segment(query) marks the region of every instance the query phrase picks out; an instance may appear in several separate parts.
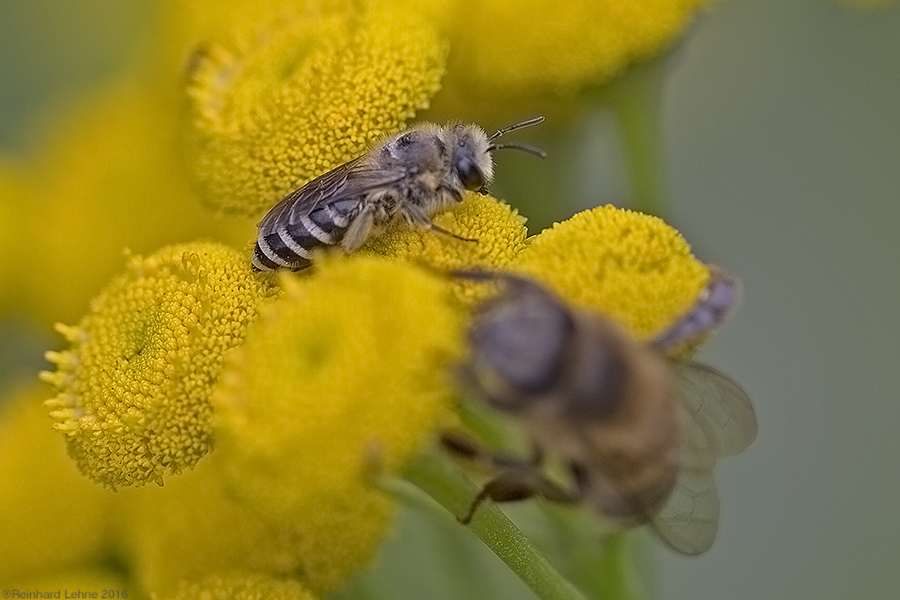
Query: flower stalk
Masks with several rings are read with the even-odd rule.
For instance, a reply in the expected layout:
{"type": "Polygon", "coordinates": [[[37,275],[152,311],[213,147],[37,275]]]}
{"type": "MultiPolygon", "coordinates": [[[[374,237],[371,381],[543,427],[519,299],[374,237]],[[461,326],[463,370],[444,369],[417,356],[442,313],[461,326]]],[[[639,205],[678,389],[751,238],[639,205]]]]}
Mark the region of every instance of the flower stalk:
{"type": "MultiPolygon", "coordinates": [[[[504,514],[499,508],[492,504],[486,504],[479,509],[469,526],[472,532],[502,560],[542,600],[587,600],[586,596],[564,577],[504,514]]],[[[412,462],[405,472],[405,477],[452,514],[460,514],[478,491],[477,486],[447,459],[434,452],[422,456],[412,462]]]]}
{"type": "Polygon", "coordinates": [[[623,75],[610,82],[597,93],[598,99],[611,110],[620,130],[620,137],[625,158],[628,181],[631,192],[631,207],[640,212],[665,218],[666,204],[661,139],[661,104],[665,70],[668,61],[663,57],[631,66],[623,75]]]}

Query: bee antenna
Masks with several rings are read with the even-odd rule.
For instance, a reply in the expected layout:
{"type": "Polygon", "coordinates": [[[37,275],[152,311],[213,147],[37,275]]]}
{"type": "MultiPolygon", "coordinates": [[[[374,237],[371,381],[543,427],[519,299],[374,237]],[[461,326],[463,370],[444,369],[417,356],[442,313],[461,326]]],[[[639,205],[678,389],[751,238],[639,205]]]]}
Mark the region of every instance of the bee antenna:
{"type": "Polygon", "coordinates": [[[544,120],[544,116],[539,116],[500,129],[493,134],[488,139],[489,142],[509,132],[537,124],[544,120]]]}
{"type": "Polygon", "coordinates": [[[508,143],[504,144],[492,144],[488,146],[488,150],[491,151],[503,149],[517,149],[528,153],[543,159],[547,156],[546,152],[539,148],[530,145],[517,143],[508,143]]]}

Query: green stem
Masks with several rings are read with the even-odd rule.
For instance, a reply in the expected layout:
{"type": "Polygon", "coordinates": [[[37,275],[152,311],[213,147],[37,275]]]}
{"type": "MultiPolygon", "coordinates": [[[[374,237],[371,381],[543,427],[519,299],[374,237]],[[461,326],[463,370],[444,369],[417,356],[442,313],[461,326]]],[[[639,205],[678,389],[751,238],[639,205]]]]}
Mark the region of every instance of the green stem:
{"type": "MultiPolygon", "coordinates": [[[[493,504],[487,503],[479,509],[469,526],[470,530],[498,556],[542,600],[587,600],[584,595],[559,573],[508,518],[493,504]]],[[[473,482],[445,458],[436,453],[430,453],[419,458],[408,468],[405,477],[452,514],[460,514],[469,504],[477,492],[477,488],[473,482]]]]}
{"type": "Polygon", "coordinates": [[[628,176],[632,194],[632,207],[639,211],[660,216],[665,212],[664,170],[661,142],[661,102],[667,55],[659,58],[632,66],[624,73],[599,90],[598,99],[612,110],[619,126],[628,170],[628,176]]]}
{"type": "Polygon", "coordinates": [[[630,536],[624,533],[602,533],[590,514],[565,510],[545,504],[543,511],[561,539],[558,546],[565,549],[566,572],[581,588],[595,597],[612,598],[619,600],[643,600],[646,596],[639,581],[634,565],[634,559],[629,543],[630,536]]]}

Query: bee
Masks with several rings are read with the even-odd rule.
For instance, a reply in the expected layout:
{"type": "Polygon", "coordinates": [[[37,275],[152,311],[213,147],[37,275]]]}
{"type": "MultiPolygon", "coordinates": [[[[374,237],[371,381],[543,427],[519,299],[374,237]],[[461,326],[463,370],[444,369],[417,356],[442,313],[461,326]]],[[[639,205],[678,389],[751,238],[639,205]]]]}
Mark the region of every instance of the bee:
{"type": "Polygon", "coordinates": [[[746,393],[730,378],[707,366],[691,361],[674,362],[664,356],[667,350],[716,328],[735,305],[740,291],[738,281],[714,267],[710,279],[691,309],[670,327],[648,343],[636,340],[619,323],[602,315],[570,307],[537,282],[523,276],[475,271],[456,273],[463,278],[485,281],[498,279],[503,285],[502,293],[479,308],[467,335],[471,356],[461,370],[464,383],[492,408],[517,421],[536,451],[531,460],[487,450],[467,435],[451,431],[441,434],[441,445],[453,455],[488,466],[496,474],[488,480],[459,520],[467,524],[483,501],[505,502],[539,496],[554,502],[587,504],[608,523],[623,529],[648,524],[663,543],[679,554],[697,555],[711,548],[718,529],[719,503],[712,470],[718,457],[740,453],[756,438],[757,426],[754,410],[746,393]],[[554,456],[563,472],[553,480],[540,468],[543,456],[554,456]]]}
{"type": "Polygon", "coordinates": [[[411,226],[452,235],[433,224],[430,218],[462,201],[465,190],[483,192],[493,179],[492,151],[505,148],[519,149],[543,157],[542,150],[521,144],[495,144],[494,140],[506,133],[541,122],[544,117],[537,117],[501,129],[489,136],[479,126],[459,124],[442,126],[424,123],[385,139],[363,155],[316,178],[289,194],[271,209],[258,225],[258,237],[251,262],[255,270],[266,271],[284,268],[296,271],[310,266],[313,249],[318,247],[339,245],[345,252],[353,252],[384,225],[396,218],[402,218],[411,226]]]}

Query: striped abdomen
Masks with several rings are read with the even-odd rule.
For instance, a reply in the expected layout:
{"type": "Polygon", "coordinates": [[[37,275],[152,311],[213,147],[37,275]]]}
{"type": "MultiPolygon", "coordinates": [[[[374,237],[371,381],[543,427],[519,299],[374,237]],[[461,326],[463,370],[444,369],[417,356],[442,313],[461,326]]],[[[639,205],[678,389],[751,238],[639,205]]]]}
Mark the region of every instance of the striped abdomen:
{"type": "Polygon", "coordinates": [[[315,208],[307,214],[293,215],[291,210],[287,210],[265,226],[261,226],[251,262],[256,270],[267,271],[283,268],[296,271],[310,266],[313,249],[318,247],[336,245],[340,243],[350,223],[359,210],[359,200],[341,200],[315,208]]]}

